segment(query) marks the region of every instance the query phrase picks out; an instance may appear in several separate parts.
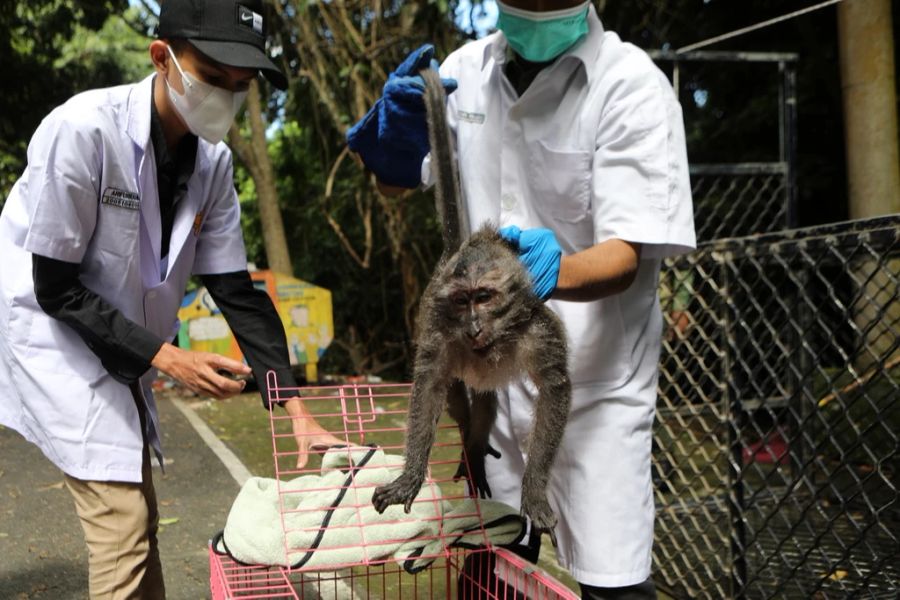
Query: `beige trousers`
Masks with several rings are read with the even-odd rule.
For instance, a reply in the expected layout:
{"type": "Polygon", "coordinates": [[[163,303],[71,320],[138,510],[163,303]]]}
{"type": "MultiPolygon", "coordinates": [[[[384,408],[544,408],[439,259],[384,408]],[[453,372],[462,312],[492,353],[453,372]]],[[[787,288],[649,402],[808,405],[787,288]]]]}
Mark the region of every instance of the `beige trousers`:
{"type": "Polygon", "coordinates": [[[65,475],[65,481],[75,501],[76,511],[81,521],[89,556],[89,587],[91,600],[164,600],[165,592],[157,542],[159,516],[152,478],[149,448],[145,441],[143,454],[142,483],[84,481],[65,475]]]}

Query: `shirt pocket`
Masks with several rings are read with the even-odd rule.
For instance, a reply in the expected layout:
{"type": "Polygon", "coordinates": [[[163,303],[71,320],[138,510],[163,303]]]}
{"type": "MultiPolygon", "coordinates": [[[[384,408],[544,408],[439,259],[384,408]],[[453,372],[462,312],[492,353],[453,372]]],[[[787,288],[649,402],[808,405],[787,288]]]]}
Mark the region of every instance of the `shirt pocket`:
{"type": "Polygon", "coordinates": [[[122,257],[131,256],[137,252],[137,244],[139,237],[140,210],[100,203],[97,222],[93,237],[93,241],[96,245],[107,253],[122,257]]]}
{"type": "Polygon", "coordinates": [[[536,209],[550,219],[566,223],[578,223],[589,217],[590,209],[592,153],[580,150],[561,150],[551,148],[541,140],[529,145],[528,153],[527,174],[530,189],[535,193],[536,209]]]}

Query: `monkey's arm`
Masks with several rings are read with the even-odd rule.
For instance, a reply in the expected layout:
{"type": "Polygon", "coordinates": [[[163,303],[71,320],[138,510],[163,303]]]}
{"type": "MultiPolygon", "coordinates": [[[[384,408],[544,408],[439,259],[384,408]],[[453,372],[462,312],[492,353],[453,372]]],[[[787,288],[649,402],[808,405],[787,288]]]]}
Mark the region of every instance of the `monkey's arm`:
{"type": "Polygon", "coordinates": [[[400,476],[388,485],[376,488],[372,500],[374,506],[379,513],[383,512],[388,506],[403,503],[406,513],[410,512],[413,500],[418,494],[426,476],[428,460],[435,438],[437,423],[443,411],[448,389],[451,383],[439,351],[434,352],[420,347],[417,353],[413,387],[408,413],[404,470],[400,476]]]}
{"type": "Polygon", "coordinates": [[[580,252],[562,257],[556,289],[552,297],[559,300],[576,301],[592,301],[625,291],[634,281],[641,255],[641,244],[633,243],[618,239],[610,239],[580,252]]]}
{"type": "Polygon", "coordinates": [[[571,385],[568,373],[565,335],[562,324],[548,308],[543,307],[543,311],[535,317],[535,341],[532,354],[529,358],[529,373],[538,390],[538,395],[528,444],[526,465],[522,483],[521,511],[529,517],[538,529],[552,531],[556,521],[546,497],[546,489],[551,469],[563,436],[569,413],[571,397],[571,385]]]}

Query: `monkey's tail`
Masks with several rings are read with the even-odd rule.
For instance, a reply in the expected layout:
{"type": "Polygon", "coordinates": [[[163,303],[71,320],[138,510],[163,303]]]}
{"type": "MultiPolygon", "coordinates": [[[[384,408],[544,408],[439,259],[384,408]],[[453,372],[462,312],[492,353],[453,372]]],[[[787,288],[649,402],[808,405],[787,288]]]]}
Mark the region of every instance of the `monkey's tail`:
{"type": "Polygon", "coordinates": [[[425,81],[425,92],[424,96],[427,118],[431,156],[431,164],[435,174],[435,202],[437,211],[443,226],[443,256],[447,257],[459,249],[462,239],[462,225],[460,217],[461,201],[456,163],[453,153],[449,127],[447,123],[446,94],[439,75],[434,69],[426,68],[421,73],[425,81]]]}

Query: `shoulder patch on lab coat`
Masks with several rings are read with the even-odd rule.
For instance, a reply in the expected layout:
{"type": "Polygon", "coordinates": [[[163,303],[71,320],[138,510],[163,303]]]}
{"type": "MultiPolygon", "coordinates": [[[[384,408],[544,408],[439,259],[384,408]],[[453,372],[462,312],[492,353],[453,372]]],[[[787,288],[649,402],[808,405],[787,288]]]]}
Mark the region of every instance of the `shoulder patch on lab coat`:
{"type": "Polygon", "coordinates": [[[140,196],[136,193],[111,187],[107,187],[104,191],[101,198],[101,203],[131,210],[138,210],[140,207],[140,196]]]}

